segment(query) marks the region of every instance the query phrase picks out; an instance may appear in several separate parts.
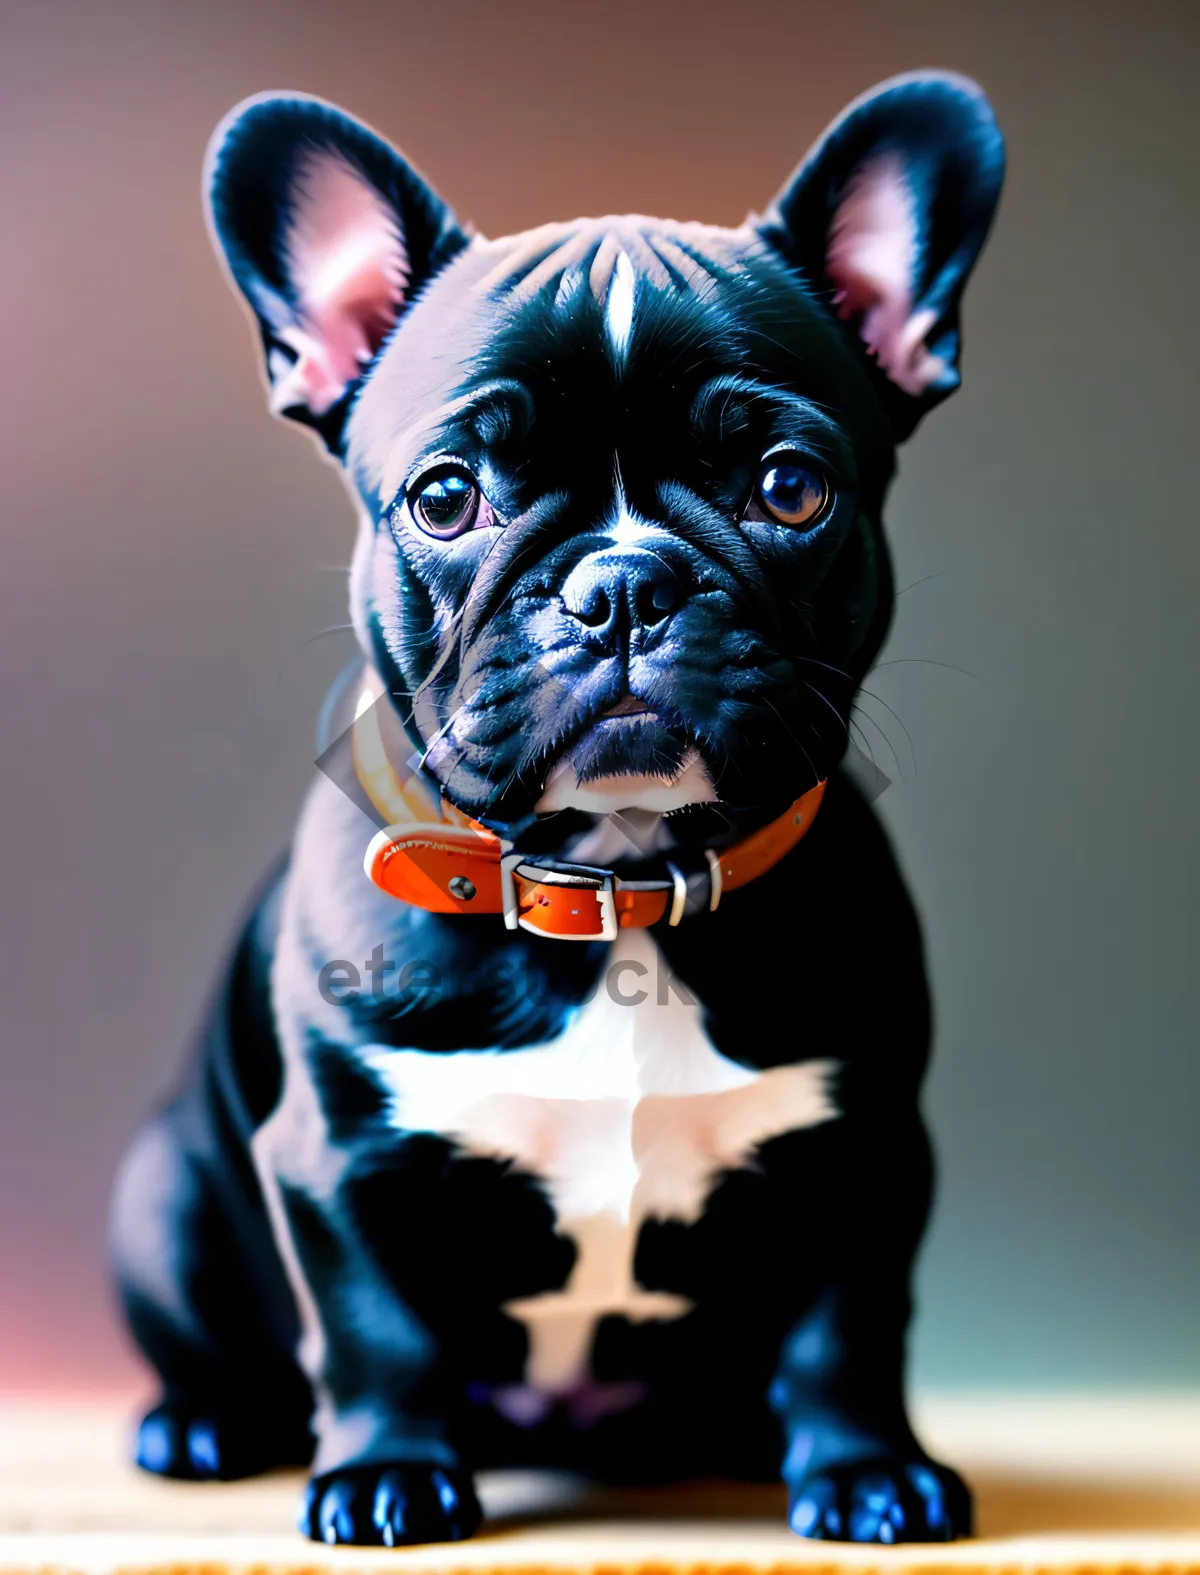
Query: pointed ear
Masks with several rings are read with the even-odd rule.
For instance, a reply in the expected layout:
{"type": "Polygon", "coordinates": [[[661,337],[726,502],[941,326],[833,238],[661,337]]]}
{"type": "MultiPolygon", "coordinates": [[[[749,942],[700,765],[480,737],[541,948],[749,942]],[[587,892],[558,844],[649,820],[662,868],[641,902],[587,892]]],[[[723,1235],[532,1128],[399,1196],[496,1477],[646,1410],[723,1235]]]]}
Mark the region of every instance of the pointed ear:
{"type": "Polygon", "coordinates": [[[204,184],[211,235],[233,282],[250,304],[260,325],[273,410],[315,428],[336,453],[350,398],[394,325],[423,283],[468,242],[453,213],[404,158],[364,125],[320,100],[300,95],[266,94],[242,102],[216,129],[206,157],[204,184]]]}
{"type": "Polygon", "coordinates": [[[880,388],[900,439],[908,435],[922,415],[959,385],[960,295],[988,231],[999,196],[1004,170],[1003,140],[986,99],[977,84],[952,74],[918,73],[889,80],[850,105],[810,151],[760,222],[760,234],[803,272],[832,312],[852,326],[878,371],[880,388]]]}

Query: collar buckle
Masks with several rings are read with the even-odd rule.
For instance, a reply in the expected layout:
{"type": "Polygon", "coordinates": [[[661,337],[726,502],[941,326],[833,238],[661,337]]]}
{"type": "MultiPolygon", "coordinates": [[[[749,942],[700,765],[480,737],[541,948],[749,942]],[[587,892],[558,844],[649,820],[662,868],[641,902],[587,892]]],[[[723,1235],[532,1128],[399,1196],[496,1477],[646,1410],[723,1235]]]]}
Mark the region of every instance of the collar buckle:
{"type": "Polygon", "coordinates": [[[618,923],[615,901],[615,879],[611,871],[566,862],[531,860],[513,852],[501,858],[501,883],[505,924],[508,929],[522,928],[534,934],[572,941],[612,941],[617,937],[618,923]]]}

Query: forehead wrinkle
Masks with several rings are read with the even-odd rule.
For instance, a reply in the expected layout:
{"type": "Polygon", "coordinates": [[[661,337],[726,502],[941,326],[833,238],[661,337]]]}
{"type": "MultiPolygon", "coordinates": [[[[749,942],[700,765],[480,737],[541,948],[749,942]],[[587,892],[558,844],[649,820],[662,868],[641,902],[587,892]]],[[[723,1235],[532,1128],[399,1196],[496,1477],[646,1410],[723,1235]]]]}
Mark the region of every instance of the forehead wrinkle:
{"type": "Polygon", "coordinates": [[[535,416],[535,402],[529,389],[518,378],[501,376],[488,379],[471,390],[463,390],[467,402],[450,416],[456,426],[470,428],[484,445],[500,442],[513,431],[514,424],[514,407],[519,405],[525,428],[531,424],[535,416]]]}
{"type": "Polygon", "coordinates": [[[814,401],[787,390],[778,389],[759,396],[759,402],[776,415],[783,438],[808,443],[847,472],[855,471],[855,450],[848,434],[840,424],[814,401]]]}
{"type": "Polygon", "coordinates": [[[513,284],[509,299],[513,305],[520,306],[533,299],[544,289],[553,284],[560,289],[563,277],[590,257],[598,244],[597,238],[585,231],[570,237],[541,261],[521,279],[513,284]]]}
{"type": "Polygon", "coordinates": [[[574,234],[571,228],[562,224],[547,224],[510,239],[507,250],[494,267],[477,282],[475,290],[476,295],[502,295],[513,289],[561,249],[569,246],[574,234]]]}
{"type": "Polygon", "coordinates": [[[713,403],[724,393],[727,402],[733,400],[767,409],[791,418],[799,434],[828,437],[841,451],[850,449],[847,436],[837,421],[815,401],[785,387],[735,373],[721,373],[708,380],[694,398],[689,414],[689,424],[700,438],[713,403]]]}
{"type": "Polygon", "coordinates": [[[649,244],[676,287],[691,291],[701,298],[713,291],[718,283],[717,277],[708,267],[666,235],[655,235],[649,239],[649,244]]]}
{"type": "Polygon", "coordinates": [[[640,283],[643,279],[658,289],[672,289],[675,284],[667,267],[653,246],[653,237],[638,230],[631,230],[623,238],[623,247],[636,270],[640,283]]]}

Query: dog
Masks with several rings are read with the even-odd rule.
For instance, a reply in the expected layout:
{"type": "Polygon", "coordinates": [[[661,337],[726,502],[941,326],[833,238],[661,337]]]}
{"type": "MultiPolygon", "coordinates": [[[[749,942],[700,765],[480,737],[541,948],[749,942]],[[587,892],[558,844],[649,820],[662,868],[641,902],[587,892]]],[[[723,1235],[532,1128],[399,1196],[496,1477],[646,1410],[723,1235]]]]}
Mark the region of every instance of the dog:
{"type": "Polygon", "coordinates": [[[163,1391],[137,1432],[137,1463],[164,1476],[224,1479],[311,1462],[301,1528],[323,1542],[397,1544],[469,1537],[481,1522],[472,1472],[511,1466],[560,1466],[619,1484],[718,1476],[785,1481],[797,1534],[866,1543],[954,1539],[971,1533],[970,1491],[915,1439],[903,1396],[911,1269],[930,1206],[932,1157],[917,1106],[931,1031],[920,927],[883,831],[844,768],[851,704],[886,635],[895,595],[880,517],[900,442],[959,384],[961,292],[990,227],[1003,176],[1003,141],[981,89],[948,73],[894,78],[849,106],[765,210],[734,230],[630,215],[550,225],[496,241],[471,232],[403,157],[364,125],[313,97],[266,94],[236,107],[213,137],[205,178],[211,234],[260,336],[272,411],[309,428],[343,472],[360,521],[349,582],[358,667],[330,699],[322,761],[285,864],[270,873],[231,954],[179,1092],[138,1136],[116,1182],[111,1251],[124,1310],[163,1391]]]}

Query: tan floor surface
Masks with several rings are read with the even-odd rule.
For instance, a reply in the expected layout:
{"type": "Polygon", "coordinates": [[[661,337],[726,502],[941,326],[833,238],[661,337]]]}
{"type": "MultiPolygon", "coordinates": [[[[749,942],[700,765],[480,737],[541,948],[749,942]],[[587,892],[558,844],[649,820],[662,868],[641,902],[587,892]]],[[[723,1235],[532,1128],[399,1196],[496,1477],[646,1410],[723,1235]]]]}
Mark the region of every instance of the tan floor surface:
{"type": "Polygon", "coordinates": [[[290,1474],[219,1486],[163,1483],[137,1473],[122,1462],[124,1413],[109,1406],[0,1404],[0,1575],[324,1575],[343,1575],[385,1566],[419,1575],[569,1575],[787,1575],[787,1571],[905,1575],[1030,1571],[1200,1574],[1200,1402],[1092,1406],[1042,1400],[934,1407],[924,1427],[929,1440],[968,1473],[976,1491],[981,1539],[948,1547],[861,1548],[805,1543],[784,1528],[782,1491],[713,1484],[668,1491],[598,1492],[566,1479],[524,1473],[484,1477],[480,1488],[489,1519],[483,1535],[464,1545],[407,1550],[321,1549],[291,1530],[302,1477],[290,1474]]]}

